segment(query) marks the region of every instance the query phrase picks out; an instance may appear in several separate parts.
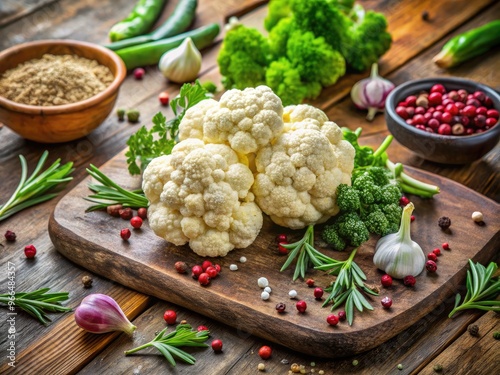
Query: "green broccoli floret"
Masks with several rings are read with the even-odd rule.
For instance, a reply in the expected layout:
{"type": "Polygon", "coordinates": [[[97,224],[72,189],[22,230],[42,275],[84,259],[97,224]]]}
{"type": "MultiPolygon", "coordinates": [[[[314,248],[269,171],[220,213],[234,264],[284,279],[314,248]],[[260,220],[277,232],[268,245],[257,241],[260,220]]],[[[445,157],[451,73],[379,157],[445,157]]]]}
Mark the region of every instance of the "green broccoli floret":
{"type": "Polygon", "coordinates": [[[365,12],[361,6],[357,4],[357,9],[362,9],[355,12],[356,20],[352,22],[341,45],[341,51],[347,62],[349,67],[357,71],[363,71],[367,69],[374,63],[390,48],[392,41],[391,35],[387,32],[387,20],[383,14],[372,11],[365,12]]]}
{"type": "Polygon", "coordinates": [[[280,20],[276,26],[270,31],[269,36],[269,44],[271,53],[274,59],[278,59],[287,56],[287,47],[288,41],[291,35],[296,29],[296,25],[293,17],[289,17],[280,20]]]}
{"type": "Polygon", "coordinates": [[[326,243],[327,242],[334,250],[340,251],[344,250],[346,246],[346,243],[344,239],[339,236],[336,225],[329,225],[325,226],[322,233],[322,237],[326,243]]]}
{"type": "Polygon", "coordinates": [[[402,213],[402,209],[399,205],[395,203],[390,203],[392,204],[384,205],[380,205],[380,207],[392,228],[396,227],[395,233],[399,227],[400,222],[402,213]]]}
{"type": "Polygon", "coordinates": [[[206,81],[201,84],[201,85],[204,89],[210,93],[214,94],[217,90],[217,88],[216,84],[212,81],[206,81]]]}
{"type": "Polygon", "coordinates": [[[374,191],[376,186],[372,177],[368,172],[364,172],[356,177],[352,184],[353,188],[357,190],[360,200],[364,204],[372,204],[375,202],[374,191]]]}
{"type": "Polygon", "coordinates": [[[270,0],[268,4],[268,13],[264,21],[264,26],[267,31],[271,31],[279,22],[281,20],[290,16],[291,15],[290,0],[270,0]]]}
{"type": "Polygon", "coordinates": [[[217,61],[219,66],[220,72],[223,77],[222,81],[225,88],[234,88],[243,89],[247,87],[254,87],[265,83],[265,72],[269,63],[270,55],[270,50],[268,40],[258,30],[241,25],[238,25],[227,32],[220,49],[217,61]]]}
{"type": "Polygon", "coordinates": [[[360,208],[360,201],[358,193],[354,188],[345,184],[340,184],[337,188],[337,203],[341,211],[353,212],[357,212],[360,208]]]}
{"type": "Polygon", "coordinates": [[[387,168],[374,166],[367,169],[366,170],[371,176],[373,178],[374,182],[377,186],[384,186],[390,183],[391,173],[386,169],[387,168]]]}
{"type": "Polygon", "coordinates": [[[340,51],[342,45],[349,42],[346,30],[353,22],[344,14],[336,1],[314,0],[296,0],[291,2],[291,9],[293,13],[296,24],[303,32],[311,31],[317,37],[324,37],[326,42],[335,50],[340,51]]]}
{"type": "Polygon", "coordinates": [[[339,218],[338,225],[338,234],[344,239],[352,246],[356,247],[367,241],[369,238],[369,234],[368,230],[363,222],[359,216],[355,213],[348,213],[339,218]]]}
{"type": "Polygon", "coordinates": [[[290,61],[286,58],[282,58],[272,62],[266,72],[266,83],[281,99],[284,106],[295,104],[300,104],[304,99],[306,94],[306,90],[300,78],[298,70],[294,69],[290,61]]]}
{"type": "Polygon", "coordinates": [[[389,222],[384,214],[381,210],[377,208],[368,214],[364,221],[365,225],[369,232],[382,236],[386,234],[390,226],[389,222]]]}
{"type": "Polygon", "coordinates": [[[388,184],[381,188],[382,191],[381,198],[376,201],[385,204],[389,204],[393,203],[398,204],[402,194],[400,189],[397,185],[393,184],[388,184]]]}
{"type": "Polygon", "coordinates": [[[345,60],[340,53],[327,44],[323,37],[317,37],[311,32],[294,31],[291,34],[287,44],[287,57],[298,71],[301,77],[304,82],[318,82],[325,87],[334,84],[339,78],[345,74],[346,67],[345,60]]]}

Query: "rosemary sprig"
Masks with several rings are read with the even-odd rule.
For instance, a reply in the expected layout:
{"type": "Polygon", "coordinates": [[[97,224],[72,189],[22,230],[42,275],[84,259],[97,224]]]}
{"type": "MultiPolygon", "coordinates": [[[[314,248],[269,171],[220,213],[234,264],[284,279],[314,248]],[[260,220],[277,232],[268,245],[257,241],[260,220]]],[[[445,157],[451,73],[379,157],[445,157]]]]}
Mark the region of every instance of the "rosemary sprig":
{"type": "Polygon", "coordinates": [[[453,317],[457,312],[468,309],[476,309],[500,312],[500,300],[496,299],[500,292],[500,277],[496,273],[498,266],[496,263],[492,262],[486,267],[479,263],[474,263],[469,259],[470,270],[467,270],[466,284],[467,292],[461,303],[461,296],[458,292],[455,299],[455,304],[454,308],[449,314],[449,318],[453,317]]]}
{"type": "Polygon", "coordinates": [[[326,263],[333,264],[338,261],[326,256],[314,248],[314,225],[309,225],[303,237],[298,241],[293,243],[280,245],[291,251],[290,252],[280,271],[281,272],[288,268],[293,261],[297,257],[295,269],[293,276],[293,280],[296,280],[299,276],[305,278],[306,271],[311,266],[320,266],[326,263]]]}
{"type": "Polygon", "coordinates": [[[61,166],[59,158],[48,168],[45,171],[41,172],[46,160],[48,156],[48,151],[44,151],[37,164],[32,174],[28,178],[28,168],[26,159],[23,155],[19,155],[21,166],[21,179],[16,189],[7,202],[0,206],[0,221],[5,219],[26,208],[51,199],[58,195],[54,192],[55,188],[71,180],[69,176],[73,170],[73,163],[69,162],[61,166]]]}
{"type": "Polygon", "coordinates": [[[175,357],[189,364],[194,364],[196,360],[194,356],[178,348],[181,347],[209,347],[205,342],[209,336],[209,330],[196,331],[188,324],[179,324],[176,328],[176,330],[166,334],[168,327],[165,328],[150,342],[132,349],[125,351],[125,356],[139,351],[148,347],[156,347],[172,366],[176,366],[175,357]]]}
{"type": "Polygon", "coordinates": [[[95,194],[90,195],[84,200],[86,200],[97,204],[89,207],[86,211],[92,211],[106,208],[108,206],[118,204],[127,207],[135,208],[148,207],[149,203],[141,189],[138,189],[130,191],[121,187],[97,168],[97,167],[91,164],[89,168],[86,169],[89,174],[101,184],[89,184],[88,186],[95,194]]]}
{"type": "Polygon", "coordinates": [[[365,309],[370,310],[374,310],[361,291],[371,295],[379,295],[365,285],[366,276],[359,266],[353,260],[358,249],[354,249],[347,260],[343,261],[336,261],[317,266],[314,268],[326,271],[330,274],[337,275],[334,283],[325,290],[330,293],[323,303],[323,307],[333,301],[332,310],[345,303],[345,310],[348,323],[351,326],[354,318],[354,307],[361,312],[365,309]]]}
{"type": "Polygon", "coordinates": [[[69,293],[65,292],[53,293],[48,293],[50,289],[48,288],[44,288],[31,292],[24,292],[12,294],[0,294],[0,303],[6,304],[11,311],[14,309],[14,306],[19,308],[36,318],[44,325],[51,321],[45,312],[67,312],[72,310],[71,308],[65,307],[60,304],[60,301],[66,301],[69,297],[69,293]]]}

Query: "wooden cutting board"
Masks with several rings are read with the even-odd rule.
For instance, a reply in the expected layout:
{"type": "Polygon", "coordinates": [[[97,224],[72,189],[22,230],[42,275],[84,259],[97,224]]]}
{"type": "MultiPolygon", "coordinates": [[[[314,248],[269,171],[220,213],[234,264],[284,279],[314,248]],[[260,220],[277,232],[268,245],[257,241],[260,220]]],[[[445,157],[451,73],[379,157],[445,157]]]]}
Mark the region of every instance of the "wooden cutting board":
{"type": "MultiPolygon", "coordinates": [[[[85,213],[89,203],[83,199],[90,193],[86,185],[91,179],[86,179],[61,199],[50,218],[49,233],[58,251],[71,260],[93,272],[113,280],[136,290],[185,307],[232,326],[243,336],[252,334],[310,355],[331,358],[355,354],[374,348],[407,328],[428,314],[437,314],[450,310],[456,293],[465,291],[465,274],[469,258],[486,264],[498,252],[500,245],[500,211],[497,203],[453,181],[415,169],[407,168],[410,174],[425,181],[441,186],[442,192],[433,199],[425,200],[414,198],[416,220],[412,224],[412,237],[427,253],[447,241],[451,248],[439,257],[437,274],[427,274],[425,270],[417,279],[416,287],[410,288],[397,281],[389,288],[381,288],[380,296],[369,299],[375,310],[361,313],[356,310],[353,326],[343,322],[334,327],[327,325],[326,318],[330,311],[329,307],[321,308],[322,301],[315,300],[312,289],[301,279],[292,282],[292,268],[280,273],[279,269],[287,257],[278,255],[275,238],[278,233],[286,233],[292,241],[302,236],[303,231],[292,231],[276,226],[266,218],[260,235],[249,248],[231,251],[226,257],[213,260],[222,266],[222,273],[205,288],[189,275],[178,274],[174,268],[175,261],[186,261],[189,265],[200,264],[204,260],[192,252],[187,246],[177,247],[154,235],[145,222],[141,230],[134,230],[128,242],[121,240],[119,233],[122,228],[131,227],[127,221],[109,216],[104,212],[85,213]],[[306,314],[299,314],[287,293],[293,288],[308,306],[306,314]],[[257,280],[262,276],[268,278],[272,291],[270,300],[263,302],[257,280]],[[438,218],[444,215],[451,217],[452,225],[448,232],[442,231],[437,224],[438,218]],[[482,211],[487,225],[479,226],[471,220],[472,211],[482,211]],[[383,309],[379,301],[387,295],[394,299],[391,309],[383,309]],[[287,306],[285,314],[278,314],[275,309],[277,302],[284,302],[287,306]],[[239,270],[229,271],[229,264],[236,264],[239,270]],[[238,261],[243,255],[247,258],[246,264],[238,261]]],[[[138,188],[139,179],[128,176],[123,152],[101,167],[102,171],[124,187],[138,188]]],[[[360,247],[355,260],[367,275],[369,284],[380,287],[381,271],[376,270],[372,262],[376,237],[360,247]]],[[[307,276],[314,278],[317,286],[326,287],[334,278],[322,272],[311,270],[307,276]]],[[[317,230],[316,247],[335,259],[346,259],[350,252],[336,252],[323,247],[317,230]]]]}

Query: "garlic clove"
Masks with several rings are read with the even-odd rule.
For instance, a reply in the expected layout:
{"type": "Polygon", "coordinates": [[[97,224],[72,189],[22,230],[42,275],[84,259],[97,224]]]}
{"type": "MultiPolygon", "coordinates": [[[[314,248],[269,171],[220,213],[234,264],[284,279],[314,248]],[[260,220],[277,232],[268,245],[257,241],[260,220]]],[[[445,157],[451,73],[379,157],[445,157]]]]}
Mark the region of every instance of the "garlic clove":
{"type": "Polygon", "coordinates": [[[79,306],[75,311],[74,317],[78,326],[87,331],[93,333],[105,333],[115,331],[123,331],[128,334],[132,334],[136,328],[127,318],[120,307],[114,299],[104,294],[91,294],[84,298],[79,306]]]}
{"type": "Polygon", "coordinates": [[[201,54],[195,45],[191,38],[186,38],[178,47],[166,52],[161,58],[159,62],[159,68],[163,75],[172,82],[181,83],[191,82],[196,79],[201,69],[201,63],[202,61],[201,54]]]}

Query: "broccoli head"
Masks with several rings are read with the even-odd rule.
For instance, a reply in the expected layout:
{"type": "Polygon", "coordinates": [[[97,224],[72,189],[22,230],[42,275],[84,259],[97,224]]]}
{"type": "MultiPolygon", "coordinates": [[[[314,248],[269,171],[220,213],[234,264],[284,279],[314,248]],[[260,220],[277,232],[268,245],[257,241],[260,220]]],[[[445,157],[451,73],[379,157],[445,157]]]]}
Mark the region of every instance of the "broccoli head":
{"type": "Polygon", "coordinates": [[[296,26],[293,17],[289,17],[281,20],[278,23],[269,33],[269,43],[270,49],[272,56],[276,59],[287,56],[287,47],[288,41],[292,33],[296,30],[296,26]]]}
{"type": "Polygon", "coordinates": [[[266,83],[274,92],[274,93],[280,97],[284,106],[301,103],[304,99],[306,94],[306,90],[300,79],[300,75],[297,69],[294,68],[289,60],[285,58],[282,58],[271,63],[266,72],[266,83]]]}
{"type": "Polygon", "coordinates": [[[359,216],[355,213],[348,213],[339,218],[338,227],[338,234],[344,239],[349,242],[350,245],[356,247],[367,241],[369,238],[369,234],[368,230],[366,226],[359,216]]]}
{"type": "Polygon", "coordinates": [[[247,87],[255,87],[265,83],[265,72],[269,62],[270,57],[270,52],[268,40],[256,29],[247,27],[242,25],[238,25],[227,32],[222,44],[217,60],[223,80],[224,87],[228,89],[232,88],[243,89],[247,87]]]}
{"type": "Polygon", "coordinates": [[[383,212],[379,209],[376,209],[369,213],[364,221],[366,227],[370,233],[372,233],[383,236],[387,234],[390,226],[389,222],[383,212]]]}
{"type": "Polygon", "coordinates": [[[323,86],[329,86],[335,83],[339,78],[345,74],[346,67],[345,60],[341,54],[326,43],[324,37],[317,37],[311,32],[302,32],[297,30],[292,32],[287,44],[287,56],[299,73],[304,82],[318,82],[323,86]]]}
{"type": "Polygon", "coordinates": [[[341,211],[353,212],[357,212],[360,208],[360,201],[358,193],[354,188],[345,184],[340,184],[337,188],[337,203],[341,211]]]}
{"type": "Polygon", "coordinates": [[[373,167],[367,168],[367,170],[373,179],[375,184],[379,186],[384,186],[388,184],[389,184],[391,176],[391,175],[387,168],[375,166],[373,167]]]}
{"type": "Polygon", "coordinates": [[[356,20],[351,22],[351,24],[347,31],[346,36],[342,41],[341,47],[341,51],[347,62],[349,67],[357,71],[363,71],[367,69],[374,63],[390,48],[392,41],[391,36],[387,30],[387,20],[383,14],[372,11],[366,11],[356,11],[356,20]]]}
{"type": "Polygon", "coordinates": [[[394,232],[398,230],[401,219],[402,213],[402,209],[399,205],[395,203],[390,203],[392,204],[384,205],[379,206],[387,219],[390,225],[396,228],[397,229],[392,232],[394,232]]]}
{"type": "Polygon", "coordinates": [[[382,188],[382,192],[381,199],[377,200],[379,202],[385,204],[389,204],[393,203],[398,204],[402,194],[400,189],[397,185],[393,184],[388,184],[383,187],[382,188]]]}
{"type": "Polygon", "coordinates": [[[346,246],[346,242],[343,238],[339,236],[336,225],[328,225],[323,228],[322,236],[323,240],[329,244],[334,250],[340,251],[344,250],[346,246]]]}
{"type": "Polygon", "coordinates": [[[270,0],[268,4],[268,13],[264,21],[264,26],[267,31],[271,31],[279,22],[281,20],[290,16],[291,15],[290,0],[270,0]]]}

